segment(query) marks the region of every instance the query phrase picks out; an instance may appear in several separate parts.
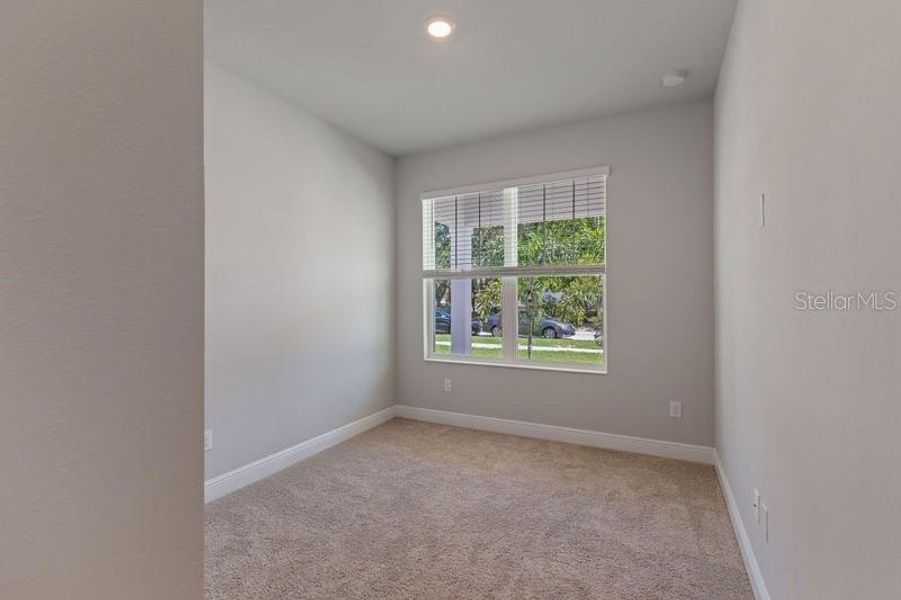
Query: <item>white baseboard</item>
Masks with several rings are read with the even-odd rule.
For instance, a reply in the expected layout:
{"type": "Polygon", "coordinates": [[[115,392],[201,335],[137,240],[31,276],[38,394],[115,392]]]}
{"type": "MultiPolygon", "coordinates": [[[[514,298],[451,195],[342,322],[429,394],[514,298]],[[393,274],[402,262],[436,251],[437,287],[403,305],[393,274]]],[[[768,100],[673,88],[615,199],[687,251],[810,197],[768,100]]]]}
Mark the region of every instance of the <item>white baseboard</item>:
{"type": "Polygon", "coordinates": [[[568,443],[708,464],[714,464],[716,451],[711,447],[621,435],[528,422],[450,412],[402,405],[395,405],[395,415],[399,417],[434,423],[568,443]]]}
{"type": "Polygon", "coordinates": [[[715,468],[725,499],[729,515],[735,532],[746,569],[748,573],[753,592],[756,600],[771,600],[761,570],[754,554],[752,546],[741,516],[733,493],[718,453],[714,452],[715,468]]]}
{"type": "Polygon", "coordinates": [[[205,502],[212,501],[276,473],[294,464],[390,420],[395,417],[395,406],[383,410],[320,435],[316,437],[206,481],[204,485],[204,494],[205,502]]]}

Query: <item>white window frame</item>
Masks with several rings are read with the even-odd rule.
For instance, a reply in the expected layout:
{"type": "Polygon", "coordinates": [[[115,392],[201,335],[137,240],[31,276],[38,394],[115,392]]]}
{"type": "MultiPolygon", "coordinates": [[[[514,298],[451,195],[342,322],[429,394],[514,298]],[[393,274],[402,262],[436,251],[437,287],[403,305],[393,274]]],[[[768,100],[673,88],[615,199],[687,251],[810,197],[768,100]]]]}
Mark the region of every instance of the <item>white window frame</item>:
{"type": "MultiPolygon", "coordinates": [[[[495,359],[462,355],[434,355],[434,279],[458,278],[442,269],[439,274],[434,270],[422,270],[423,294],[423,343],[424,361],[429,362],[595,374],[607,374],[609,370],[609,339],[607,301],[608,293],[607,265],[610,261],[607,254],[608,218],[605,199],[604,222],[605,258],[604,265],[584,266],[538,267],[533,268],[516,266],[517,260],[516,235],[508,245],[505,234],[505,266],[459,271],[459,278],[500,277],[502,282],[502,306],[516,306],[518,302],[517,277],[552,274],[582,276],[602,276],[604,288],[602,312],[604,363],[596,366],[576,363],[546,363],[520,360],[517,356],[518,346],[519,310],[513,311],[513,326],[502,327],[503,358],[495,359]]],[[[600,166],[569,171],[423,192],[420,201],[469,194],[489,190],[504,190],[505,233],[516,226],[517,198],[507,198],[508,190],[539,183],[597,176],[610,177],[610,166],[600,166]]],[[[424,243],[434,244],[434,232],[426,226],[426,222],[433,223],[433,219],[423,219],[422,235],[424,243]]],[[[429,250],[423,246],[426,255],[429,250]]]]}

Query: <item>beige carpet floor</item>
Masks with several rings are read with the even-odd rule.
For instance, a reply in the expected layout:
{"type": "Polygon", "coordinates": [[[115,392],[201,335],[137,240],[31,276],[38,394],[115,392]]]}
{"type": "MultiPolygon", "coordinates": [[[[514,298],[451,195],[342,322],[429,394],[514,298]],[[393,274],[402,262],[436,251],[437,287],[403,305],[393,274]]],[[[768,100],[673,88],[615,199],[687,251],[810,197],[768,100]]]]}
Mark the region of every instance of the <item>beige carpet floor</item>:
{"type": "Polygon", "coordinates": [[[397,419],[207,506],[206,524],[206,590],[208,600],[323,598],[441,598],[744,599],[753,598],[713,468],[708,466],[397,419]]]}

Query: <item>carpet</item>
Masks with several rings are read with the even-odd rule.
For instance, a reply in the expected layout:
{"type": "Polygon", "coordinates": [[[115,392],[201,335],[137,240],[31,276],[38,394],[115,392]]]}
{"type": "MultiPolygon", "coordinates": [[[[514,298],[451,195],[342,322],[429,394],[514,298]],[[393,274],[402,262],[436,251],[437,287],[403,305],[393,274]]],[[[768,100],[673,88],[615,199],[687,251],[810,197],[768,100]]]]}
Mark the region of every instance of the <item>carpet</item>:
{"type": "Polygon", "coordinates": [[[207,600],[323,598],[484,598],[699,599],[724,600],[753,598],[715,473],[710,466],[511,436],[396,419],[206,506],[205,580],[207,600]]]}

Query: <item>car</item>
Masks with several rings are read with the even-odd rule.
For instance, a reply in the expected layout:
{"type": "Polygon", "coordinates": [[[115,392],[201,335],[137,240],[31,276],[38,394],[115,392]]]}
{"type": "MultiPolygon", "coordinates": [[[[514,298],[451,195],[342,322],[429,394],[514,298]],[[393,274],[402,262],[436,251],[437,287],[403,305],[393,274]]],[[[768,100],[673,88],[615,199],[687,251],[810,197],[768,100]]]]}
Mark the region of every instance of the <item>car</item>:
{"type": "MultiPolygon", "coordinates": [[[[550,316],[541,316],[532,335],[548,338],[571,337],[575,334],[576,330],[574,325],[550,316]]],[[[485,325],[486,330],[496,337],[502,336],[501,317],[500,311],[489,316],[485,325]]],[[[520,309],[519,314],[519,336],[526,336],[529,334],[528,327],[528,321],[525,309],[520,309]]]]}
{"type": "MultiPolygon", "coordinates": [[[[442,333],[449,334],[451,331],[451,314],[450,309],[441,307],[434,310],[435,328],[435,333],[442,333]]],[[[482,325],[480,320],[474,315],[471,322],[472,335],[478,335],[482,330],[482,325]]]]}

